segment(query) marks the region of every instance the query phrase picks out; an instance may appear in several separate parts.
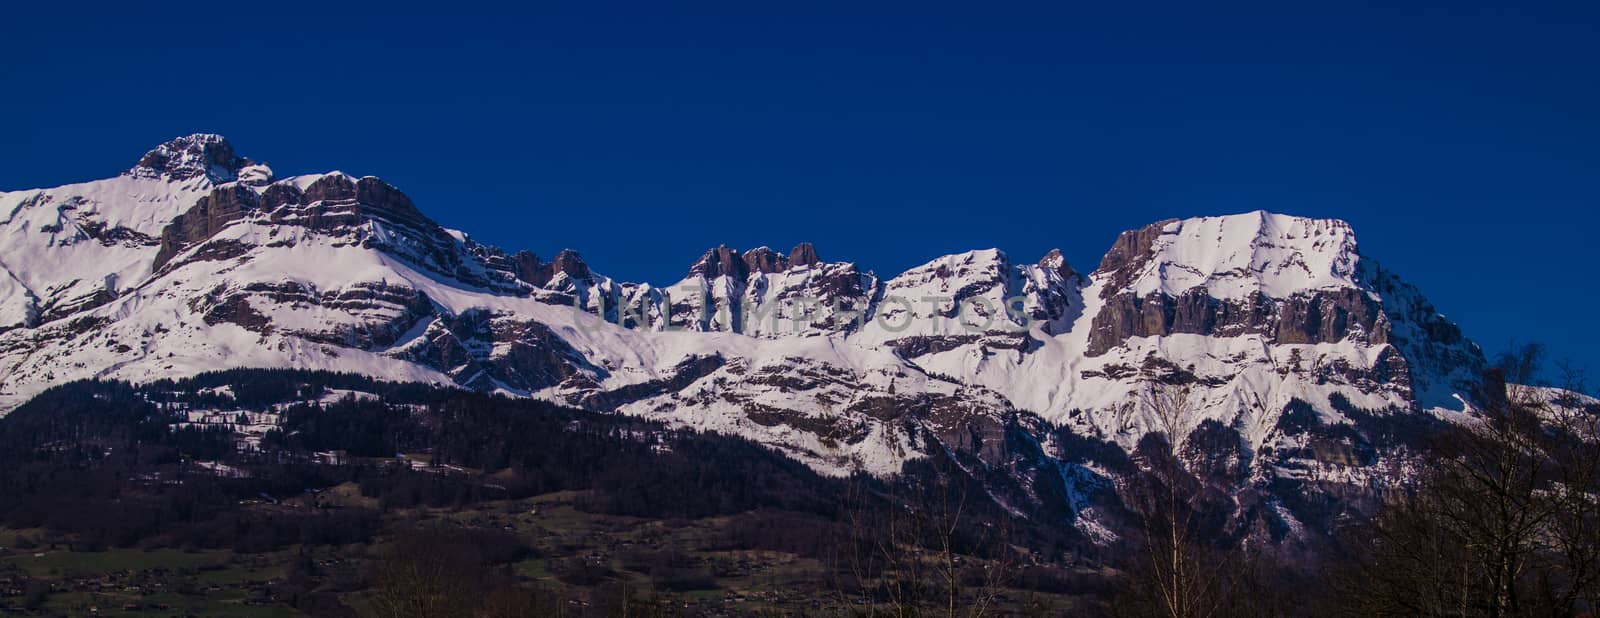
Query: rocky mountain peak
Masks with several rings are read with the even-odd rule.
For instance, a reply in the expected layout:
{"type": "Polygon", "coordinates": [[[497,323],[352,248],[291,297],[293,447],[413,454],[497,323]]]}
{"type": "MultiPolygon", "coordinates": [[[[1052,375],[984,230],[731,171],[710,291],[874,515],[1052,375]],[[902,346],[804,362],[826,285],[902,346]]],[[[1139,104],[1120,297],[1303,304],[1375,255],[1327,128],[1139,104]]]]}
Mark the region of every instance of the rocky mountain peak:
{"type": "Polygon", "coordinates": [[[806,267],[813,266],[821,262],[814,246],[808,242],[802,242],[792,249],[788,260],[791,267],[806,267]]]}
{"type": "Polygon", "coordinates": [[[1060,249],[1052,249],[1038,262],[1038,266],[1043,269],[1057,273],[1063,281],[1072,281],[1077,279],[1081,276],[1066,260],[1060,249]]]}
{"type": "Polygon", "coordinates": [[[698,275],[710,280],[723,276],[728,276],[741,281],[749,275],[749,268],[740,252],[725,245],[720,246],[709,250],[690,268],[690,276],[698,275]]]}
{"type": "Polygon", "coordinates": [[[233,147],[224,136],[212,134],[195,134],[173,139],[150,150],[141,157],[134,167],[124,174],[141,178],[165,178],[182,181],[204,176],[214,183],[228,182],[238,178],[240,170],[252,164],[248,159],[238,156],[233,147]]]}
{"type": "Polygon", "coordinates": [[[784,271],[791,265],[788,257],[775,251],[768,247],[762,246],[744,253],[743,259],[749,272],[770,274],[784,271]]]}
{"type": "Polygon", "coordinates": [[[787,256],[763,245],[745,252],[722,245],[709,250],[700,257],[690,269],[690,276],[701,276],[711,280],[726,275],[741,282],[753,273],[771,274],[783,272],[793,268],[811,267],[822,263],[812,243],[799,243],[787,256]]]}
{"type": "Polygon", "coordinates": [[[548,265],[544,264],[536,254],[526,250],[515,252],[510,258],[513,266],[515,275],[521,280],[537,286],[542,286],[549,281],[550,275],[548,265]]]}
{"type": "Polygon", "coordinates": [[[515,276],[522,281],[538,287],[544,287],[558,274],[564,274],[573,279],[585,280],[591,278],[591,271],[576,250],[564,249],[550,262],[544,262],[534,253],[524,250],[516,252],[510,256],[511,269],[515,276]]]}
{"type": "Polygon", "coordinates": [[[1167,219],[1137,229],[1122,232],[1104,256],[1096,270],[1094,275],[1104,275],[1111,278],[1112,283],[1103,289],[1102,294],[1107,296],[1124,287],[1132,278],[1137,266],[1142,264],[1150,254],[1152,245],[1168,226],[1178,223],[1178,219],[1167,219]]]}
{"type": "Polygon", "coordinates": [[[562,249],[551,262],[552,273],[564,273],[575,279],[587,279],[590,275],[590,270],[577,251],[570,249],[562,249]]]}

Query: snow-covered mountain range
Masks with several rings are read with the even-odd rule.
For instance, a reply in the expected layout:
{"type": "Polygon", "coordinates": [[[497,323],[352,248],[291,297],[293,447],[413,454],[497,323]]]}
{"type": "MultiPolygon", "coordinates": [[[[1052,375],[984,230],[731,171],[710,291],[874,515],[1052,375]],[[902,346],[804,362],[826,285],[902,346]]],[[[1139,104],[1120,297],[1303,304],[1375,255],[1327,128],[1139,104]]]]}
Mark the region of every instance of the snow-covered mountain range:
{"type": "MultiPolygon", "coordinates": [[[[243,158],[219,135],[191,135],[159,146],[118,177],[53,188],[0,193],[0,410],[9,410],[52,385],[88,377],[148,381],[231,367],[286,367],[336,370],[513,394],[750,437],[829,473],[892,473],[934,447],[970,452],[999,469],[1048,466],[1075,497],[1103,480],[1106,470],[1073,449],[1084,440],[1132,451],[1158,424],[1139,397],[1150,382],[1190,385],[1196,404],[1183,421],[1186,440],[1228,471],[1240,489],[1332,480],[1360,485],[1377,477],[1405,441],[1392,428],[1458,411],[1485,361],[1478,348],[1410,286],[1360,252],[1346,223],[1258,212],[1158,222],[1121,234],[1092,273],[1076,270],[1055,250],[1034,263],[991,249],[944,256],[891,278],[829,260],[807,243],[791,250],[710,248],[671,286],[618,282],[593,271],[575,251],[562,251],[549,260],[490,247],[434,223],[398,189],[378,179],[334,172],[277,179],[269,168],[243,158]]],[[[1279,511],[1274,520],[1291,528],[1296,514],[1279,511]]]]}

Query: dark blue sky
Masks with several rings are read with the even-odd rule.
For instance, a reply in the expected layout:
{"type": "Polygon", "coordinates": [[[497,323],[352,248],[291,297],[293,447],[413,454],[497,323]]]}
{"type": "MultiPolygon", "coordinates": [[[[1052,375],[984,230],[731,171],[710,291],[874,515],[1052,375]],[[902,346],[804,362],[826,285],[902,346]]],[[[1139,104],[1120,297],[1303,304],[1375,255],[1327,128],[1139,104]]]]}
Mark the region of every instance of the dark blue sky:
{"type": "Polygon", "coordinates": [[[45,186],[111,175],[169,136],[201,131],[221,133],[283,175],[336,169],[380,176],[404,189],[434,218],[489,243],[549,254],[574,247],[599,271],[627,280],[674,281],[706,247],[816,243],[825,259],[851,259],[888,276],[944,253],[996,245],[1028,261],[1057,246],[1081,269],[1091,269],[1119,231],[1163,218],[1262,210],[1350,220],[1366,252],[1409,279],[1492,353],[1514,340],[1547,342],[1557,355],[1600,369],[1594,236],[1600,218],[1600,4],[1261,3],[1257,5],[1076,3],[934,5],[930,3],[566,3],[506,13],[465,2],[436,4],[450,14],[393,7],[210,2],[204,4],[144,3],[48,10],[11,2],[0,42],[0,190],[45,186]]]}

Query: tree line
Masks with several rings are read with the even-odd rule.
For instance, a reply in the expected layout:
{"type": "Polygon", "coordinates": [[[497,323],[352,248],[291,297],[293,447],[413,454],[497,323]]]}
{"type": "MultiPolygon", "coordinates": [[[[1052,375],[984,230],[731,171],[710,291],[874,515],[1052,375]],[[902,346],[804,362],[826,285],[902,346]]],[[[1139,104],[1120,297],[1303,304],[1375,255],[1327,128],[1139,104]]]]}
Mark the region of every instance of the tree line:
{"type": "MultiPolygon", "coordinates": [[[[243,370],[139,386],[116,382],[78,382],[53,389],[0,420],[0,526],[46,530],[51,542],[89,551],[111,547],[218,547],[253,553],[298,545],[385,544],[388,560],[368,580],[392,616],[495,616],[572,611],[569,597],[505,578],[503,565],[516,558],[517,542],[453,530],[398,527],[392,513],[419,506],[450,508],[580,489],[579,507],[590,512],[648,518],[727,518],[716,543],[725,548],[782,551],[817,560],[836,606],[860,615],[972,616],[1016,613],[1128,616],[1582,616],[1600,605],[1600,409],[1567,377],[1561,389],[1539,388],[1537,348],[1502,359],[1483,379],[1471,414],[1450,422],[1417,418],[1382,418],[1335,401],[1347,416],[1363,417],[1411,447],[1402,475],[1296,540],[1239,528],[1239,504],[1223,489],[1241,473],[1226,461],[1226,432],[1193,420],[1197,396],[1181,383],[1151,382],[1138,405],[1157,425],[1132,454],[1106,453],[1117,479],[1117,542],[1097,549],[1058,521],[1025,516],[995,497],[971,454],[937,448],[892,479],[822,477],[785,456],[739,438],[672,429],[634,418],[571,410],[550,403],[317,372],[243,370]],[[231,432],[177,424],[190,408],[225,407],[278,414],[279,423],[254,450],[238,449],[231,432]],[[351,482],[377,506],[292,512],[272,507],[277,500],[351,482]],[[327,388],[383,393],[381,398],[319,402],[327,388]],[[222,462],[247,473],[228,477],[196,465],[200,461],[222,462]],[[1043,592],[1075,599],[1069,607],[1031,600],[1043,592]],[[429,464],[420,469],[395,455],[426,452],[429,464]],[[462,600],[448,613],[431,604],[442,598],[462,600]],[[330,463],[314,454],[341,450],[347,459],[330,463]]],[[[636,590],[617,588],[615,573],[577,562],[554,569],[561,582],[592,588],[609,606],[633,615],[674,613],[636,590]]],[[[679,554],[639,551],[624,558],[624,568],[649,573],[658,591],[685,591],[715,584],[679,554]]],[[[1279,425],[1299,432],[1320,422],[1308,406],[1291,404],[1279,425]]],[[[1081,439],[1071,444],[1099,454],[1107,445],[1081,439]]],[[[1370,465],[1372,455],[1355,449],[1355,464],[1370,465]]]]}

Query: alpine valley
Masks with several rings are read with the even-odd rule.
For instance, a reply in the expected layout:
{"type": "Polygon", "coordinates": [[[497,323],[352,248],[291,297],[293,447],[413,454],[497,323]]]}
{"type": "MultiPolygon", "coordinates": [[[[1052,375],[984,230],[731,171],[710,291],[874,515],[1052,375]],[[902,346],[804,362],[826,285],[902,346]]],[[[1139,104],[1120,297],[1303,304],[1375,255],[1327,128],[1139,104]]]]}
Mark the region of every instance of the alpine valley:
{"type": "Polygon", "coordinates": [[[435,223],[399,189],[377,178],[333,172],[283,178],[241,155],[221,136],[196,134],[159,145],[117,177],[52,188],[0,193],[0,411],[18,410],[50,389],[81,380],[126,382],[153,398],[149,385],[191,385],[184,423],[249,411],[252,420],[227,425],[238,447],[257,448],[288,405],[377,397],[376,384],[407,383],[510,397],[667,428],[743,438],[800,463],[824,479],[860,475],[887,479],[935,455],[958,462],[1002,509],[1070,533],[1087,545],[1115,543],[1124,528],[1118,494],[1138,452],[1163,421],[1145,401],[1153,385],[1185,388],[1191,401],[1177,422],[1177,451],[1233,504],[1226,525],[1239,538],[1301,543],[1356,513],[1383,488],[1403,481],[1433,427],[1473,415],[1472,391],[1487,362],[1478,347],[1410,285],[1361,252],[1347,223],[1259,212],[1156,222],[1120,234],[1092,271],[1069,265],[1057,250],[1034,262],[991,248],[938,257],[899,275],[882,276],[805,243],[788,251],[715,247],[688,263],[684,280],[662,286],[611,280],[570,249],[546,256],[488,246],[435,223]],[[364,375],[340,387],[292,388],[247,406],[241,394],[253,373],[211,374],[227,369],[275,369],[364,375]]]}

